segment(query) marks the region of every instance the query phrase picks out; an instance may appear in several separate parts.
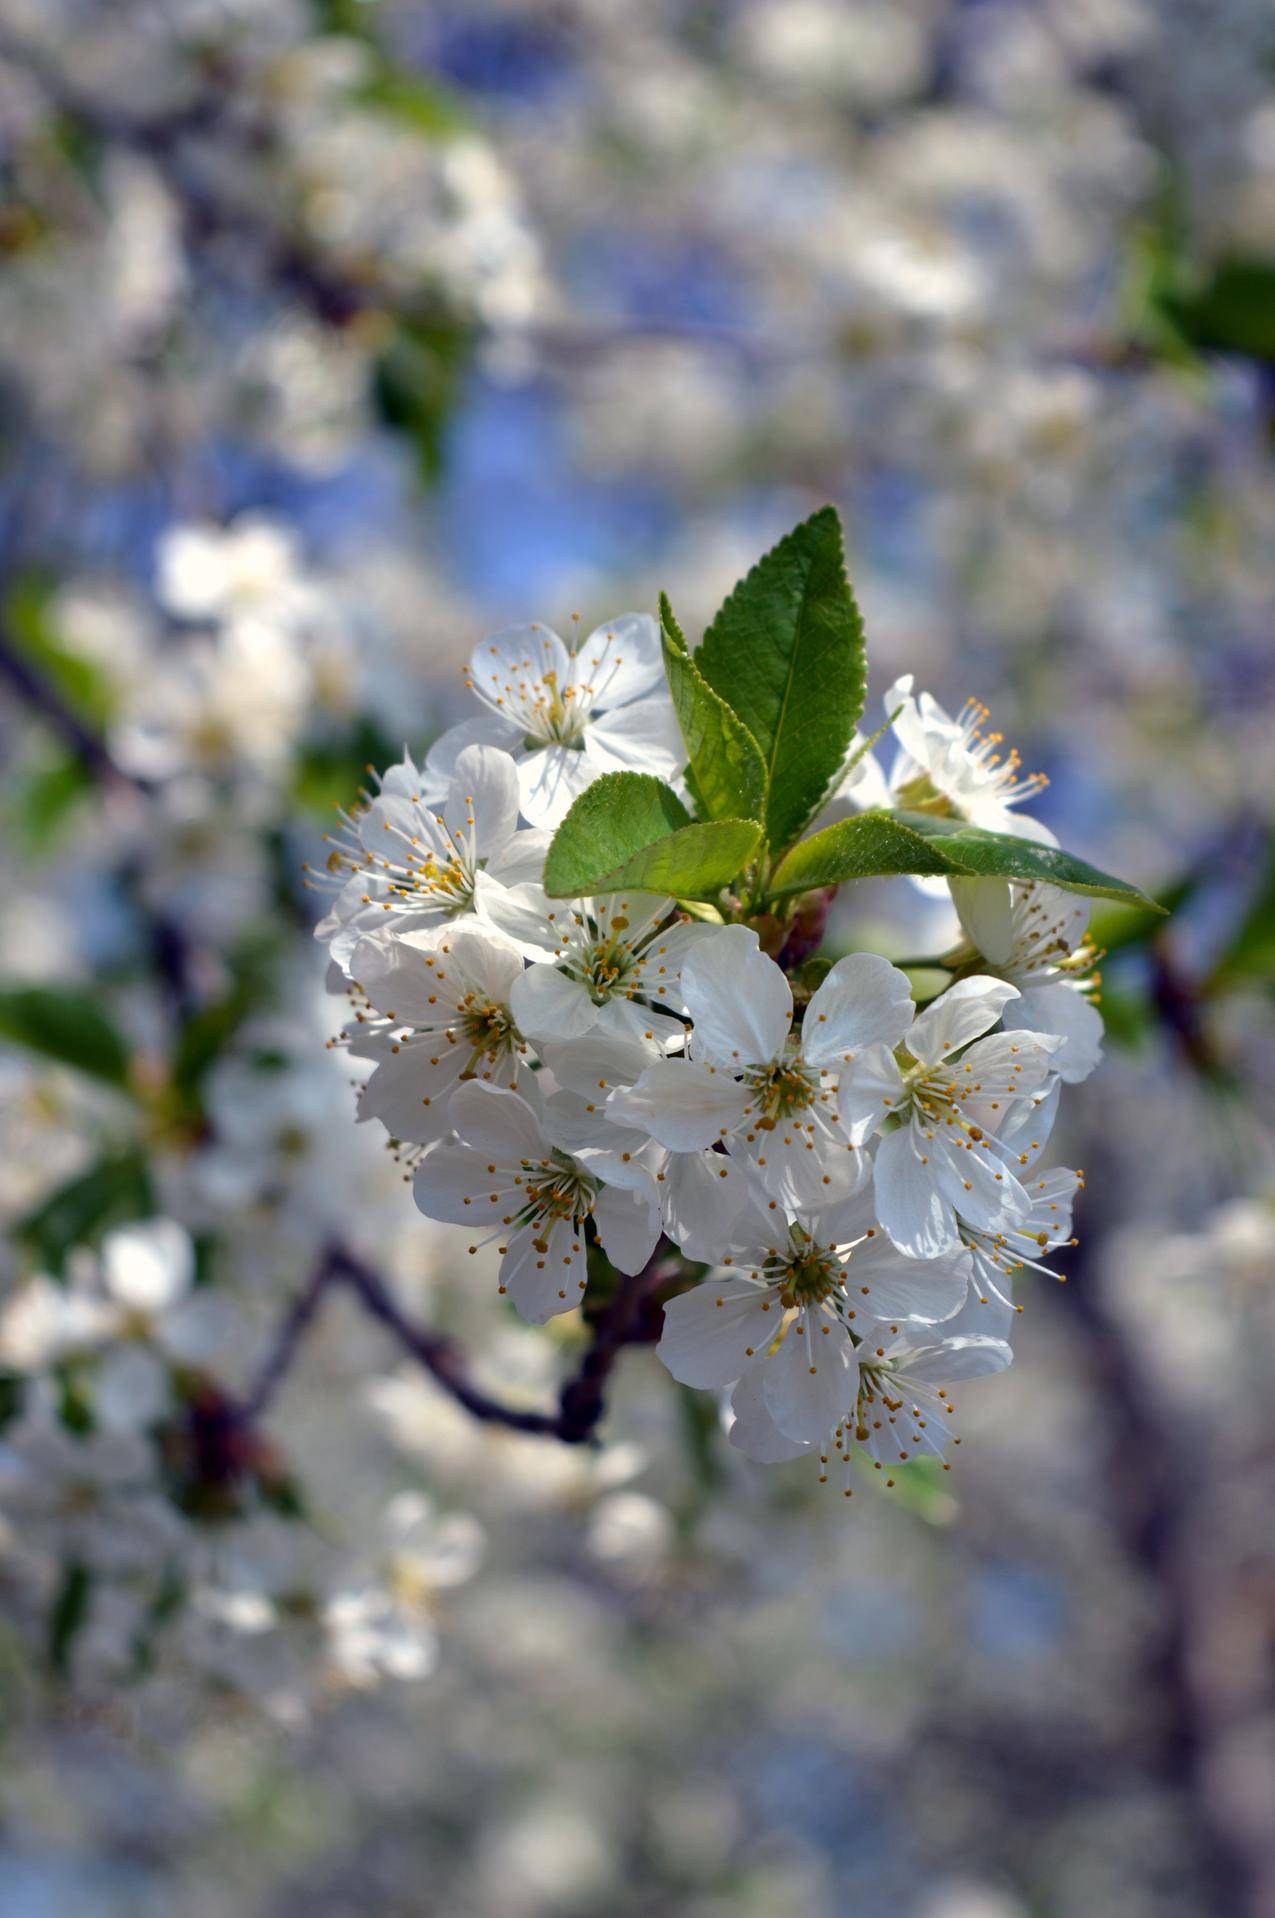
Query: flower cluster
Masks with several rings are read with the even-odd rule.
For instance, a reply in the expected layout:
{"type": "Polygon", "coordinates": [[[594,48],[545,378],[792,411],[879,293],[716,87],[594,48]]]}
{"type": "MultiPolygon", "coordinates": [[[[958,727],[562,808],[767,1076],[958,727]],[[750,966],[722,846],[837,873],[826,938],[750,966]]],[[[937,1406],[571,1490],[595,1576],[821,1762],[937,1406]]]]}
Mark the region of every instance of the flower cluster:
{"type": "MultiPolygon", "coordinates": [[[[1085,901],[1045,880],[963,870],[948,880],[964,938],[943,959],[945,989],[918,1004],[908,972],[870,951],[795,960],[787,937],[803,906],[826,904],[829,889],[784,894],[762,855],[736,883],[687,885],[561,883],[563,861],[593,833],[625,841],[625,812],[660,779],[670,807],[704,794],[712,775],[663,678],[660,624],[633,613],[602,626],[573,650],[541,625],[506,630],[474,649],[467,678],[486,711],[445,733],[419,766],[406,754],[344,818],[322,875],[334,898],[317,931],[343,972],[353,1012],[340,1041],[371,1068],[359,1092],[359,1118],[380,1121],[409,1173],[419,1210],[499,1250],[499,1291],[533,1324],[580,1307],[599,1272],[657,1286],[663,1314],[658,1356],[681,1384],[729,1394],[731,1443],[757,1461],[817,1453],[825,1479],[836,1456],[846,1492],[858,1454],[880,1471],[948,1449],[953,1387],[1009,1365],[1015,1278],[1069,1240],[1077,1172],[1041,1169],[1062,1085],[1093,1070],[1101,1031],[1085,901]]],[[[1051,834],[1017,809],[1037,790],[971,707],[956,718],[902,680],[885,698],[899,753],[887,775],[854,735],[814,825],[787,858],[811,857],[823,839],[903,819],[981,835],[985,847],[1053,848],[1051,834]]],[[[715,830],[710,819],[655,842],[671,875],[675,842],[715,830]]]]}

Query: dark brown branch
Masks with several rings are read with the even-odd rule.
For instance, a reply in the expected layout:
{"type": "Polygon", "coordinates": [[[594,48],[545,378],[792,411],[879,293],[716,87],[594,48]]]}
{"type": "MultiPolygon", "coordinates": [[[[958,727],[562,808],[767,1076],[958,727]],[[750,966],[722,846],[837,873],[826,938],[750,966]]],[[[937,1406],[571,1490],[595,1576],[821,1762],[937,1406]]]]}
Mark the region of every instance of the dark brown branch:
{"type": "Polygon", "coordinates": [[[606,1388],[623,1347],[651,1337],[650,1316],[654,1292],[678,1269],[678,1260],[663,1241],[641,1273],[621,1276],[613,1299],[595,1323],[588,1346],[575,1371],[563,1382],[556,1410],[539,1410],[507,1404],[474,1383],[464,1354],[452,1339],[411,1322],[380,1275],[340,1244],[329,1247],[286,1314],[254,1384],[239,1406],[241,1417],[258,1419],[268,1408],[287,1375],[328,1291],[340,1283],[353,1291],[366,1309],[451,1397],[479,1421],[572,1444],[591,1442],[604,1413],[606,1388]]]}

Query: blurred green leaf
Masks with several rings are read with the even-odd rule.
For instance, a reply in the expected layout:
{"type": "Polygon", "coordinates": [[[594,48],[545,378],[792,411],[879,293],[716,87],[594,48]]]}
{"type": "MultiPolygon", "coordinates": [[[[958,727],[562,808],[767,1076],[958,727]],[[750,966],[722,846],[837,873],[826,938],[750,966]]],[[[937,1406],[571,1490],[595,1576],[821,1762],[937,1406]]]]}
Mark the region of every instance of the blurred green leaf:
{"type": "Polygon", "coordinates": [[[15,649],[52,685],[79,719],[99,727],[110,718],[113,706],[108,680],[96,665],[65,646],[59,638],[53,614],[54,594],[49,582],[31,573],[17,578],[4,600],[4,615],[7,634],[15,649]]]}
{"type": "Polygon", "coordinates": [[[0,1037],[54,1060],[67,1064],[118,1088],[128,1089],[129,1055],[124,1040],[89,991],[70,987],[26,985],[0,987],[0,1037]]]}
{"type": "Polygon", "coordinates": [[[1160,307],[1180,335],[1199,350],[1240,354],[1267,361],[1275,360],[1275,259],[1238,255],[1220,260],[1209,274],[1192,283],[1166,287],[1160,293],[1160,307]]]}
{"type": "Polygon", "coordinates": [[[60,747],[51,745],[40,757],[6,811],[11,819],[14,839],[28,857],[47,853],[56,843],[79,801],[94,788],[92,777],[79,758],[60,747]]]}
{"type": "Polygon", "coordinates": [[[76,1245],[96,1243],[111,1227],[154,1215],[154,1198],[146,1161],[138,1149],[133,1147],[103,1157],[87,1171],[66,1182],[15,1226],[14,1238],[28,1250],[41,1269],[55,1276],[62,1272],[68,1252],[76,1245]]]}
{"type": "Polygon", "coordinates": [[[753,821],[725,820],[694,824],[677,794],[652,775],[624,772],[606,774],[579,796],[560,825],[550,847],[544,870],[544,888],[554,898],[633,889],[690,898],[711,897],[734,879],[757,850],[762,829],[753,821]]]}
{"type": "Polygon", "coordinates": [[[1275,979],[1275,834],[1268,845],[1265,868],[1255,893],[1237,933],[1208,980],[1207,991],[1217,992],[1254,981],[1264,981],[1269,987],[1275,979]]]}
{"type": "Polygon", "coordinates": [[[353,91],[353,98],[360,104],[370,108],[424,136],[435,138],[450,136],[468,129],[472,123],[459,101],[441,87],[428,81],[419,74],[406,72],[383,60],[372,75],[358,84],[353,91]]]}
{"type": "Polygon", "coordinates": [[[461,320],[440,317],[427,320],[396,320],[375,364],[374,395],[382,420],[412,441],[422,482],[432,484],[441,470],[448,422],[459,398],[473,347],[473,329],[461,320]]]}

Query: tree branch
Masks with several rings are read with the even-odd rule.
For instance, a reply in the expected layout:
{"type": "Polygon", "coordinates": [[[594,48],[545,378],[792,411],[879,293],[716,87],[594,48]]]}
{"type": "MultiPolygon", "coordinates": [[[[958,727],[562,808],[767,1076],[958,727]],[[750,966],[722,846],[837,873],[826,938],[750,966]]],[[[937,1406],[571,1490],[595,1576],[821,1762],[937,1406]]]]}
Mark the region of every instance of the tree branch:
{"type": "Polygon", "coordinates": [[[575,1371],[563,1382],[556,1411],[539,1410],[508,1404],[474,1383],[463,1351],[446,1336],[411,1322],[380,1275],[341,1244],[330,1245],[282,1320],[255,1382],[239,1407],[242,1419],[257,1420],[267,1411],[290,1370],[328,1292],[338,1283],[351,1289],[367,1310],[454,1400],[479,1421],[572,1444],[590,1443],[604,1414],[607,1385],[625,1345],[648,1341],[656,1327],[654,1292],[680,1269],[680,1260],[663,1239],[641,1273],[621,1276],[613,1299],[595,1323],[589,1343],[575,1371]]]}

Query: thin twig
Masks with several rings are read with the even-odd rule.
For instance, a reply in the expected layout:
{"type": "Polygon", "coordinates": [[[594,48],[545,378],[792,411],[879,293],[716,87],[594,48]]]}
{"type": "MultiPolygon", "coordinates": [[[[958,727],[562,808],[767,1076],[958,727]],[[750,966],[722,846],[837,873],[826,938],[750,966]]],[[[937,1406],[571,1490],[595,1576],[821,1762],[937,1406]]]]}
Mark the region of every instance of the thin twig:
{"type": "Polygon", "coordinates": [[[351,1289],[369,1312],[454,1400],[479,1421],[572,1444],[591,1442],[604,1413],[607,1384],[624,1347],[650,1335],[642,1320],[656,1288],[669,1280],[678,1264],[663,1241],[641,1273],[621,1276],[614,1298],[594,1326],[590,1342],[577,1367],[562,1386],[556,1411],[538,1410],[509,1404],[474,1384],[464,1352],[446,1336],[411,1322],[378,1272],[339,1243],[328,1247],[281,1322],[254,1385],[240,1403],[241,1417],[254,1421],[268,1409],[287,1375],[329,1289],[340,1283],[351,1289]]]}

